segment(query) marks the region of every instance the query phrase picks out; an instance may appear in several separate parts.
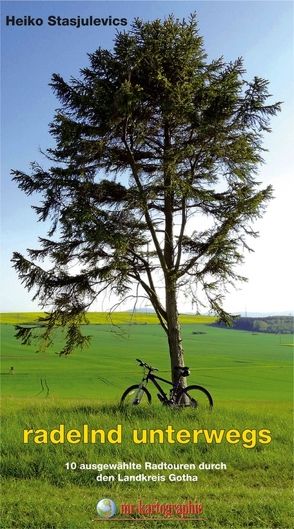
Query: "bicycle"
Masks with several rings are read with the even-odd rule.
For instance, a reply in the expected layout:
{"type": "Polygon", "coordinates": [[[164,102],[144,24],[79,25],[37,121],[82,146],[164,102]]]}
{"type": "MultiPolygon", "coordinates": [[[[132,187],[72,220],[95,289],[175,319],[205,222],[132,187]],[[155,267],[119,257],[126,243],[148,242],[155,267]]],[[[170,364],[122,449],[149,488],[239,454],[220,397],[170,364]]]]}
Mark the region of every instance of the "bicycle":
{"type": "MultiPolygon", "coordinates": [[[[136,359],[140,367],[143,367],[143,377],[140,383],[133,385],[126,389],[122,396],[120,401],[122,405],[130,405],[151,404],[152,397],[149,391],[146,387],[150,380],[159,392],[157,396],[163,405],[174,407],[190,407],[205,410],[211,410],[213,406],[213,400],[210,394],[204,387],[197,385],[192,385],[182,388],[179,381],[175,384],[168,380],[153,374],[154,371],[158,371],[158,369],[151,366],[139,359],[136,359]],[[168,396],[157,381],[161,381],[172,386],[168,396]]],[[[177,366],[176,369],[181,377],[186,377],[190,375],[189,367],[183,367],[177,366]]]]}

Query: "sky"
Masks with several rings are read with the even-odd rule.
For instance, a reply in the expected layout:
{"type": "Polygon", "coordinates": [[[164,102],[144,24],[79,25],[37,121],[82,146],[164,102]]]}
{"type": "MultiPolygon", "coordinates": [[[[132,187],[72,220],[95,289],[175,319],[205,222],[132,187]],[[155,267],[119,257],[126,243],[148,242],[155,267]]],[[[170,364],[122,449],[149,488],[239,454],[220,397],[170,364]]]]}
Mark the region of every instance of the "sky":
{"type": "MultiPolygon", "coordinates": [[[[127,31],[134,16],[149,20],[166,17],[171,13],[180,18],[186,17],[196,10],[199,28],[209,60],[222,56],[228,61],[243,56],[247,80],[256,75],[269,80],[272,101],[283,101],[282,110],[272,121],[272,133],[264,136],[264,147],[269,150],[264,154],[265,164],[259,168],[258,180],[265,186],[273,184],[275,200],[271,201],[263,218],[255,224],[261,236],[251,243],[256,252],[246,255],[244,266],[238,271],[249,278],[247,283],[239,285],[226,296],[225,308],[232,312],[265,312],[269,313],[293,312],[293,245],[292,241],[293,211],[293,15],[293,3],[289,1],[151,1],[18,1],[2,2],[1,27],[2,38],[1,99],[2,116],[1,121],[1,288],[0,311],[5,312],[31,311],[38,310],[37,302],[31,302],[32,294],[27,292],[20,283],[10,261],[13,251],[25,252],[27,248],[38,248],[37,236],[45,236],[49,226],[38,223],[31,205],[37,203],[19,190],[11,178],[10,169],[18,169],[28,173],[30,161],[43,162],[41,151],[54,144],[47,128],[59,104],[48,84],[53,73],[59,73],[66,79],[79,76],[79,69],[87,65],[87,54],[100,47],[111,48],[116,30],[114,26],[75,27],[47,26],[47,16],[75,17],[82,16],[127,18],[127,31]],[[34,17],[44,20],[41,26],[6,25],[6,16],[15,18],[34,17]]],[[[180,298],[180,311],[191,311],[192,307],[189,299],[180,298]]],[[[104,301],[94,306],[95,310],[107,310],[114,300],[104,301]]]]}

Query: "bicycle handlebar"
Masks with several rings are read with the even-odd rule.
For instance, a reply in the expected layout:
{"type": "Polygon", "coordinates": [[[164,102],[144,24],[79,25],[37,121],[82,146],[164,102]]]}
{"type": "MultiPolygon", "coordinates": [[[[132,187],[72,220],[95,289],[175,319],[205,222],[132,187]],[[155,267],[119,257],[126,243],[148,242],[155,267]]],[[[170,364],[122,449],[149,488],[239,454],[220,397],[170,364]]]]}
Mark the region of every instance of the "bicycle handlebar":
{"type": "Polygon", "coordinates": [[[140,367],[144,367],[150,370],[151,371],[158,371],[158,369],[151,366],[139,359],[137,359],[135,360],[139,363],[140,367]]]}

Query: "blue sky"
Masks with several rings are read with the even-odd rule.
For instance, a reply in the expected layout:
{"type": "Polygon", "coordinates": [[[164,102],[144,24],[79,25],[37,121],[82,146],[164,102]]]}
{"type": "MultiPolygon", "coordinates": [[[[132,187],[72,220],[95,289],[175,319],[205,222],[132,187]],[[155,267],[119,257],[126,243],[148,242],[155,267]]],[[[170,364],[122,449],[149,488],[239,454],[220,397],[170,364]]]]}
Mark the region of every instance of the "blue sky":
{"type": "MultiPolygon", "coordinates": [[[[248,256],[241,272],[249,278],[248,284],[227,296],[227,309],[234,311],[291,311],[292,248],[290,227],[293,222],[293,158],[291,142],[293,111],[293,3],[280,1],[202,1],[198,2],[148,1],[68,1],[2,2],[1,28],[2,32],[2,165],[1,216],[2,232],[1,311],[37,310],[37,303],[30,303],[31,296],[20,284],[9,260],[14,249],[25,253],[25,248],[37,246],[37,236],[46,234],[46,226],[38,224],[31,206],[32,201],[11,182],[10,169],[15,168],[29,172],[29,163],[34,160],[42,162],[41,149],[45,149],[53,142],[48,133],[48,126],[59,104],[48,85],[53,72],[62,74],[65,79],[79,74],[79,69],[87,64],[87,54],[99,47],[111,48],[116,29],[112,27],[49,27],[46,19],[50,15],[65,17],[87,16],[127,18],[129,23],[136,16],[146,19],[161,18],[173,13],[178,17],[186,17],[193,11],[197,11],[200,33],[204,38],[204,45],[210,59],[223,55],[227,61],[243,56],[248,79],[256,75],[269,79],[273,100],[283,100],[283,111],[272,122],[273,132],[265,137],[265,146],[270,150],[265,155],[266,164],[261,168],[259,178],[265,185],[273,183],[276,200],[271,203],[265,216],[257,225],[261,236],[254,244],[255,253],[248,256]],[[6,16],[22,17],[27,16],[44,18],[44,25],[37,27],[5,26],[6,16]]],[[[183,309],[192,310],[187,304],[183,309]]]]}

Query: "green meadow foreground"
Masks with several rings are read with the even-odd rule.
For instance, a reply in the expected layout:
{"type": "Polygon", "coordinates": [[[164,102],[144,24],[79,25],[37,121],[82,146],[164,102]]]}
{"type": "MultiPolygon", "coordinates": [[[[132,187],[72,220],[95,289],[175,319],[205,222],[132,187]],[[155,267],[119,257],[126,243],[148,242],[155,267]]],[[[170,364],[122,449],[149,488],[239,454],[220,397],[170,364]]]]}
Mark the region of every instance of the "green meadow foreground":
{"type": "MultiPolygon", "coordinates": [[[[133,503],[140,499],[147,503],[183,503],[189,500],[201,502],[204,508],[203,520],[195,522],[181,521],[127,521],[125,527],[158,528],[202,527],[209,529],[231,528],[274,529],[291,529],[291,493],[292,487],[291,462],[292,444],[291,416],[292,382],[292,337],[250,333],[210,327],[202,323],[186,323],[183,327],[186,362],[191,368],[189,383],[204,385],[213,395],[215,406],[211,415],[200,415],[193,410],[174,411],[157,405],[155,391],[151,390],[155,402],[148,408],[122,411],[118,405],[120,395],[126,387],[139,381],[142,374],[134,359],[138,357],[156,366],[164,378],[169,378],[169,368],[165,339],[159,325],[144,322],[123,325],[121,329],[105,324],[91,324],[84,329],[93,336],[90,347],[67,358],[55,355],[61,342],[58,336],[56,346],[46,353],[35,353],[35,346],[20,346],[14,338],[14,328],[8,320],[2,327],[2,361],[1,374],[3,407],[2,420],[2,453],[3,495],[1,525],[2,529],[85,529],[110,524],[115,527],[122,527],[122,522],[115,518],[107,522],[98,518],[95,509],[97,501],[104,497],[113,499],[117,503],[133,503]],[[100,471],[79,469],[81,464],[112,463],[122,461],[130,462],[195,463],[197,470],[188,472],[198,476],[198,481],[170,481],[166,470],[148,472],[165,476],[165,481],[139,482],[97,481],[100,471]],[[64,423],[66,429],[82,429],[85,423],[92,429],[109,430],[121,425],[123,431],[122,444],[99,443],[23,444],[23,429],[53,429],[64,423]],[[170,424],[174,430],[226,430],[251,431],[251,441],[209,443],[200,435],[197,443],[176,443],[135,444],[132,439],[132,430],[166,429],[170,424]],[[225,463],[227,470],[200,470],[197,465],[204,463],[225,463]],[[272,440],[268,445],[258,442],[258,432],[263,429],[269,430],[272,440]],[[66,462],[77,464],[76,470],[66,470],[66,462]]],[[[122,475],[138,474],[142,471],[123,471],[122,475]]],[[[180,475],[187,473],[176,469],[173,474],[180,475]]],[[[104,474],[118,474],[107,470],[104,474]]]]}

